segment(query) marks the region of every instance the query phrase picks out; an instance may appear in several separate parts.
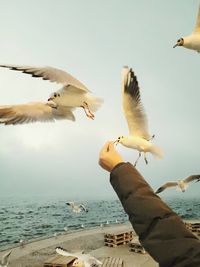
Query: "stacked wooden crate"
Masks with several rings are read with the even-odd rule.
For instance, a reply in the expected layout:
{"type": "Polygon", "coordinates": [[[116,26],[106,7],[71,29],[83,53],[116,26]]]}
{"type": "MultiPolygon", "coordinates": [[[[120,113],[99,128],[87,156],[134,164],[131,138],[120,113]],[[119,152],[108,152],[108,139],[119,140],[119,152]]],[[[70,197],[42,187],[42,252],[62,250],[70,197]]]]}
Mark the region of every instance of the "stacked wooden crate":
{"type": "Polygon", "coordinates": [[[43,266],[46,267],[72,267],[73,265],[73,263],[76,258],[72,256],[68,256],[68,257],[60,255],[58,255],[50,258],[46,261],[45,262],[43,266]]]}
{"type": "Polygon", "coordinates": [[[188,221],[184,222],[185,225],[187,229],[188,229],[193,233],[200,238],[200,222],[188,222],[190,221],[186,222],[188,221]]]}
{"type": "Polygon", "coordinates": [[[102,262],[102,263],[101,267],[122,267],[123,265],[123,260],[121,258],[109,257],[107,258],[105,258],[102,262]]]}
{"type": "Polygon", "coordinates": [[[136,238],[132,239],[129,243],[129,247],[130,251],[132,251],[138,253],[145,254],[146,252],[145,250],[139,241],[138,238],[136,238]]]}
{"type": "Polygon", "coordinates": [[[105,233],[104,236],[104,242],[105,246],[114,247],[118,247],[116,246],[127,244],[132,240],[133,236],[133,231],[124,231],[122,232],[117,232],[105,233]]]}

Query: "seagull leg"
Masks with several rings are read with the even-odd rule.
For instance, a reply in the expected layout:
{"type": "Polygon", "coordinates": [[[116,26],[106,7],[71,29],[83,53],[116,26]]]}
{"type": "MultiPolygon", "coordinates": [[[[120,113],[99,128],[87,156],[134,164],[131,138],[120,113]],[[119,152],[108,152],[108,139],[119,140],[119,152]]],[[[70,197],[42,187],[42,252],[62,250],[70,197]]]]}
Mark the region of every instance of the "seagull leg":
{"type": "Polygon", "coordinates": [[[90,110],[87,102],[83,101],[85,102],[83,102],[88,112],[92,119],[93,117],[93,120],[95,116],[94,115],[90,110]]]}
{"type": "Polygon", "coordinates": [[[150,141],[154,139],[155,137],[154,133],[148,141],[150,141]]]}
{"type": "MultiPolygon", "coordinates": [[[[94,120],[94,116],[89,110],[87,107],[88,106],[83,105],[79,106],[83,108],[86,115],[88,117],[93,120],[94,120]]],[[[84,103],[85,105],[85,102],[84,103]]]]}
{"type": "Polygon", "coordinates": [[[139,159],[141,156],[141,152],[139,152],[139,155],[135,162],[134,166],[135,168],[137,164],[139,159]]]}
{"type": "Polygon", "coordinates": [[[146,152],[144,152],[144,159],[147,166],[148,162],[146,156],[146,152]]]}

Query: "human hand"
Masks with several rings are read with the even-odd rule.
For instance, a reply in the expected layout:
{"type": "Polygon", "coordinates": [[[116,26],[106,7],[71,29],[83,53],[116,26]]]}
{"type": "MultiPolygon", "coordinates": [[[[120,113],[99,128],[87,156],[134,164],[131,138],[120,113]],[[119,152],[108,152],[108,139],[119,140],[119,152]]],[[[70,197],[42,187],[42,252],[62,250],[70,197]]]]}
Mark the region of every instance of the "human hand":
{"type": "Polygon", "coordinates": [[[99,159],[99,165],[104,169],[110,172],[111,172],[114,167],[119,163],[123,162],[123,160],[119,153],[116,150],[114,146],[114,142],[112,141],[108,141],[103,147],[100,152],[99,159]]]}

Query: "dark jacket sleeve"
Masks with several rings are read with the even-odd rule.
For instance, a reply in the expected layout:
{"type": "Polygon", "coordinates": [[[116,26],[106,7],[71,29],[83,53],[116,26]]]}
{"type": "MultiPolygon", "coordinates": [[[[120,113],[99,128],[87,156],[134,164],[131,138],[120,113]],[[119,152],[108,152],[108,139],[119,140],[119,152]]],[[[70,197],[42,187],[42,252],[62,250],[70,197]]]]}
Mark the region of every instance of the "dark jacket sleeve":
{"type": "Polygon", "coordinates": [[[163,267],[195,267],[200,266],[200,241],[188,230],[187,230],[179,216],[174,212],[156,195],[148,184],[136,169],[129,163],[119,163],[112,171],[110,177],[110,181],[120,200],[124,208],[135,231],[139,237],[141,243],[149,254],[163,267]]]}

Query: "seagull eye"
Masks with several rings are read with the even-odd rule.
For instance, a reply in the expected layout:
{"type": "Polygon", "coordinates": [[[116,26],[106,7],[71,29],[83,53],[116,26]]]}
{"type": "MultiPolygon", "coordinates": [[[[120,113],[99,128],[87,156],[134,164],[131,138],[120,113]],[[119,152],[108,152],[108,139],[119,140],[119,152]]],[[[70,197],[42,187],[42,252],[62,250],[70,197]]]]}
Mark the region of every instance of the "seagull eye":
{"type": "Polygon", "coordinates": [[[54,93],[54,97],[57,97],[57,95],[58,94],[54,93]]]}

